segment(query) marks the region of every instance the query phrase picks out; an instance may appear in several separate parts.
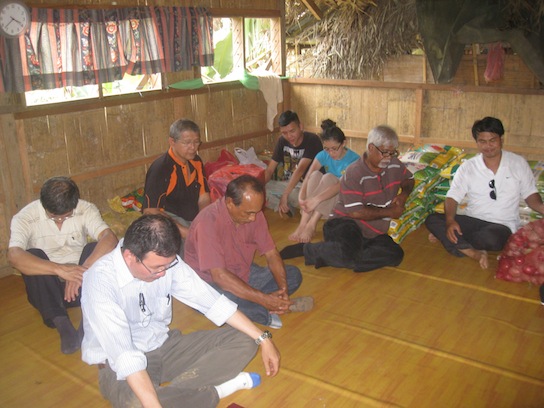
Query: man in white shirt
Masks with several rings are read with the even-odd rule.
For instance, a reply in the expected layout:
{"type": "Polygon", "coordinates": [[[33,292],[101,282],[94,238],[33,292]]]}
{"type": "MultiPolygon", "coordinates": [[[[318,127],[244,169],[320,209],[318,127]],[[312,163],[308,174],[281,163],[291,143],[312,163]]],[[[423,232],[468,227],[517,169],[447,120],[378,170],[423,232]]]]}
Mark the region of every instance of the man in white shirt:
{"type": "Polygon", "coordinates": [[[258,345],[262,347],[262,357],[267,375],[275,376],[279,369],[279,354],[268,331],[263,332],[238,310],[236,304],[217,292],[200,278],[177,254],[181,241],[181,235],[174,221],[162,215],[144,215],[132,223],[117,248],[94,264],[84,276],[82,303],[85,331],[82,347],[82,358],[86,363],[99,365],[99,383],[102,394],[116,407],[140,405],[147,407],[178,407],[182,402],[186,407],[217,406],[219,399],[243,388],[252,388],[260,382],[259,374],[241,371],[255,355],[258,345]],[[179,330],[170,330],[173,297],[192,307],[219,326],[226,323],[231,327],[182,335],[179,330]]]}
{"type": "Polygon", "coordinates": [[[468,256],[478,261],[482,268],[488,268],[487,251],[501,251],[510,235],[520,228],[519,203],[523,198],[528,206],[539,213],[544,214],[544,205],[538,192],[532,172],[526,160],[521,156],[502,150],[504,130],[501,120],[491,117],[486,117],[475,122],[472,128],[472,134],[477,144],[480,154],[464,162],[456,172],[445,202],[445,214],[431,214],[425,222],[430,233],[429,238],[432,242],[439,240],[448,252],[459,257],[468,256]],[[466,196],[467,202],[466,215],[456,215],[458,205],[466,196]]]}
{"type": "Polygon", "coordinates": [[[87,268],[100,257],[113,249],[118,242],[114,233],[103,220],[97,207],[93,204],[80,199],[79,189],[73,180],[67,177],[54,177],[47,180],[41,188],[40,199],[32,202],[19,211],[11,220],[11,233],[8,249],[8,259],[11,265],[20,271],[24,280],[29,301],[40,313],[44,322],[47,326],[58,330],[61,340],[61,351],[67,355],[79,350],[83,334],[82,326],[76,331],[68,316],[66,308],[80,306],[80,291],[83,275],[87,268]],[[88,243],[89,237],[96,242],[88,243]]]}

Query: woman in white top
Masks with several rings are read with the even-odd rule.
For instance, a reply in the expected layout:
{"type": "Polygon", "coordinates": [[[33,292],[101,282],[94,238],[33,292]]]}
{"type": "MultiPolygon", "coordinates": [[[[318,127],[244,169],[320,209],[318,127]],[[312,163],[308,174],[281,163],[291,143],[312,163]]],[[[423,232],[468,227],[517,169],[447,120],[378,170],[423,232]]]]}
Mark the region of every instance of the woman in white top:
{"type": "Polygon", "coordinates": [[[327,119],[321,123],[322,133],[323,151],[319,152],[314,159],[306,175],[299,193],[299,201],[301,212],[301,220],[296,230],[289,236],[289,240],[302,243],[310,242],[316,230],[317,224],[320,218],[327,218],[336,202],[340,187],[339,180],[348,166],[359,158],[358,154],[346,147],[346,138],[343,132],[334,121],[327,119]],[[324,172],[320,171],[323,167],[324,172]]]}

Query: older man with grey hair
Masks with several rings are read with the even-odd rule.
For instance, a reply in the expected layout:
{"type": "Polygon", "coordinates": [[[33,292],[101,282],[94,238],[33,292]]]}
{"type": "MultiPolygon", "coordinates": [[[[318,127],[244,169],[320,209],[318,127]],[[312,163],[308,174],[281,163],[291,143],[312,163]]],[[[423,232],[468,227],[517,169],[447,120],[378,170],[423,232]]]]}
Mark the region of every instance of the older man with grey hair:
{"type": "Polygon", "coordinates": [[[324,242],[291,245],[283,249],[281,253],[283,259],[304,256],[306,265],[342,267],[352,269],[356,272],[366,272],[386,266],[398,266],[402,260],[404,254],[401,247],[394,242],[388,234],[390,220],[399,217],[403,213],[406,201],[414,186],[413,174],[397,159],[399,142],[396,132],[388,126],[381,125],[376,127],[369,132],[366,151],[361,158],[350,165],[342,177],[338,201],[324,227],[324,242]]]}

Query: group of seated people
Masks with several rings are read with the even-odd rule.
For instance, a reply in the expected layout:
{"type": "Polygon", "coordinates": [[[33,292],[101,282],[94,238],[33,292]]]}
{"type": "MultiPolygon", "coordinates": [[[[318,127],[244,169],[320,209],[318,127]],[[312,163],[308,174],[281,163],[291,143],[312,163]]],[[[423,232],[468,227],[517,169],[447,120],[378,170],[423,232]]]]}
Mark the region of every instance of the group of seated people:
{"type": "MultiPolygon", "coordinates": [[[[279,116],[280,136],[265,173],[266,186],[253,176],[242,175],[229,183],[224,197],[212,203],[202,161],[197,153],[201,142],[199,126],[186,118],[175,121],[170,128],[168,151],[152,163],[145,178],[143,215],[132,223],[120,241],[104,221],[95,205],[80,199],[78,186],[69,177],[54,177],[43,183],[39,199],[27,205],[13,217],[8,252],[9,263],[22,273],[30,304],[39,311],[45,324],[59,332],[62,352],[70,355],[81,348],[84,362],[98,366],[100,391],[115,406],[177,406],[180,397],[189,406],[216,406],[220,399],[238,390],[258,386],[260,375],[243,371],[260,346],[266,374],[274,377],[280,368],[280,356],[268,330],[261,330],[254,323],[279,330],[283,313],[310,311],[313,306],[313,297],[291,297],[302,283],[301,270],[282,261],[302,255],[307,265],[340,267],[362,272],[401,264],[405,252],[388,235],[390,220],[400,217],[414,185],[413,175],[398,158],[399,137],[392,128],[382,125],[370,130],[362,157],[347,148],[344,132],[331,120],[323,120],[321,137],[305,131],[296,113],[288,110],[279,116]],[[229,328],[185,334],[170,328],[173,297],[199,311],[219,327],[227,323],[229,328]],[[300,224],[288,238],[296,243],[277,251],[262,210],[265,205],[284,215],[300,211],[300,224]],[[70,321],[66,308],[82,305],[82,322],[77,330],[70,321]],[[322,242],[311,242],[319,221],[324,218],[322,242]],[[253,263],[256,251],[266,259],[266,267],[253,263]],[[284,165],[281,180],[272,179],[280,163],[284,165]]],[[[520,156],[502,150],[504,129],[499,119],[488,117],[475,122],[472,131],[480,154],[460,165],[446,200],[445,214],[433,214],[425,221],[432,241],[440,241],[451,255],[474,257],[484,269],[488,266],[487,251],[499,251],[520,225],[518,206],[520,198],[542,215],[544,207],[527,162],[520,156]],[[468,201],[466,215],[456,215],[457,205],[465,196],[468,201]]]]}

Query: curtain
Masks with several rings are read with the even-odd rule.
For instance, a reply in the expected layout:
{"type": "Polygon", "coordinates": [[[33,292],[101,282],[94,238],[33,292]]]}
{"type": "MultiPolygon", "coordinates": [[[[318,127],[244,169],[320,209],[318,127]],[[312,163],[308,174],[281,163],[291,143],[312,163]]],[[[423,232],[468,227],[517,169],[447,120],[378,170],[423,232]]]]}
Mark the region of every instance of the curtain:
{"type": "Polygon", "coordinates": [[[0,46],[0,68],[2,72],[0,91],[20,93],[31,90],[60,88],[66,86],[79,86],[104,83],[122,79],[125,73],[133,75],[173,72],[189,70],[194,66],[213,66],[212,16],[203,8],[183,7],[134,7],[104,10],[31,8],[31,25],[26,34],[17,39],[2,38],[0,46]]]}

